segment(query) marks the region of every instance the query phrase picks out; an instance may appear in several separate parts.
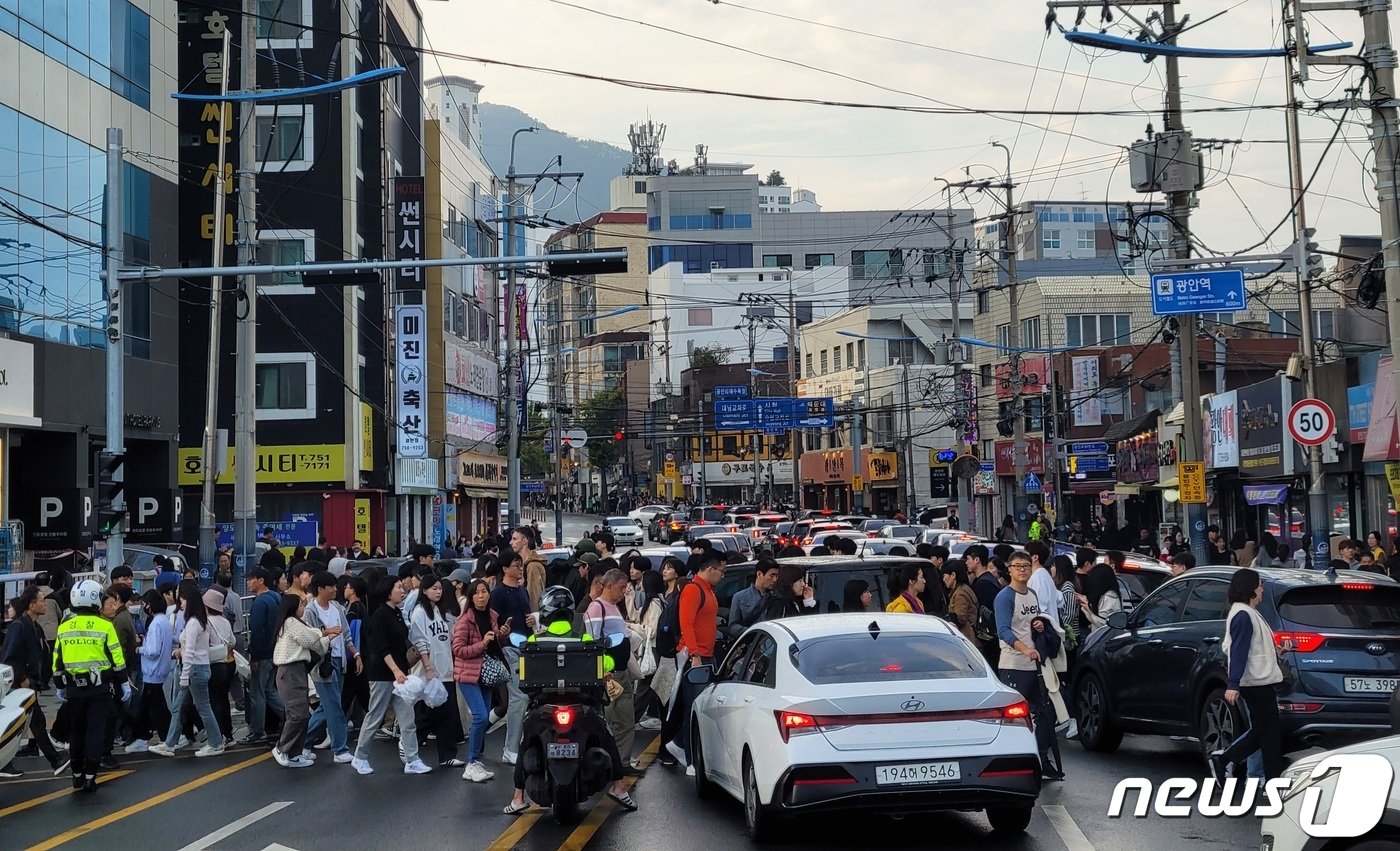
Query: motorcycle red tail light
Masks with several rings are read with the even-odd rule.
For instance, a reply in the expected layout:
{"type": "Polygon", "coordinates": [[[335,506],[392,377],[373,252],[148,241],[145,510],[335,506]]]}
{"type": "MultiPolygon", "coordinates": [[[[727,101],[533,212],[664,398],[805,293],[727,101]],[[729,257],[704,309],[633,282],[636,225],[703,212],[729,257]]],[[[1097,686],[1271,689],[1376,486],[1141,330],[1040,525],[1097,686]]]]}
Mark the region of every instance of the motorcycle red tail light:
{"type": "Polygon", "coordinates": [[[567,706],[556,707],[553,713],[555,726],[561,729],[567,729],[571,727],[574,719],[574,708],[567,706]]]}

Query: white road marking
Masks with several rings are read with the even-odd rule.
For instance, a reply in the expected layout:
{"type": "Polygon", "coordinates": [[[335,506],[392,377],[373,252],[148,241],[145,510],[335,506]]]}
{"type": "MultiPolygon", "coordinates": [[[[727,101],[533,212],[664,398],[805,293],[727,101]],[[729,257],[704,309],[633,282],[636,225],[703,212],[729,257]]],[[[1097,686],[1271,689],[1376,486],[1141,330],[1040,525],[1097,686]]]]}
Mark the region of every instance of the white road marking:
{"type": "Polygon", "coordinates": [[[1041,808],[1061,839],[1070,851],[1094,851],[1094,847],[1070,815],[1066,807],[1059,805],[1042,805],[1041,808]]]}
{"type": "MultiPolygon", "coordinates": [[[[293,804],[292,800],[275,802],[232,822],[184,847],[179,851],[204,851],[214,844],[227,838],[247,827],[293,804]]],[[[275,845],[268,847],[279,849],[283,847],[275,845]]]]}
{"type": "Polygon", "coordinates": [[[279,843],[274,843],[266,847],[261,851],[297,851],[297,850],[281,844],[279,843]]]}

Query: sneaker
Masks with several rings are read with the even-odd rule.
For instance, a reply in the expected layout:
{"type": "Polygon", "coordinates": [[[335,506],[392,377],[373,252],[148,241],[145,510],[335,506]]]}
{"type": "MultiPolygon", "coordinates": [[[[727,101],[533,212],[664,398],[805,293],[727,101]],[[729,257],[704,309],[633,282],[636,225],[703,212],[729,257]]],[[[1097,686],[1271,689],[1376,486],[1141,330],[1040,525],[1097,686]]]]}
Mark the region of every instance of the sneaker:
{"type": "Polygon", "coordinates": [[[71,760],[65,756],[58,756],[51,762],[52,772],[54,776],[60,776],[63,772],[69,768],[71,760]]]}
{"type": "Polygon", "coordinates": [[[115,771],[120,769],[120,763],[111,755],[109,754],[102,757],[99,762],[99,765],[102,769],[110,771],[115,771]]]}
{"type": "Polygon", "coordinates": [[[502,758],[503,763],[514,766],[517,762],[518,756],[517,752],[505,751],[504,750],[502,758]]]}
{"type": "Polygon", "coordinates": [[[327,749],[331,747],[331,741],[328,735],[327,737],[313,746],[314,749],[321,750],[327,749]]]}
{"type": "Polygon", "coordinates": [[[489,723],[494,724],[500,721],[505,716],[496,709],[492,709],[489,713],[489,723]]]}
{"type": "Polygon", "coordinates": [[[1078,738],[1079,732],[1076,718],[1069,721],[1069,726],[1065,735],[1068,740],[1074,740],[1078,738]]]}
{"type": "Polygon", "coordinates": [[[5,778],[10,779],[23,777],[23,772],[19,770],[12,764],[0,768],[0,778],[5,778]]]}
{"type": "Polygon", "coordinates": [[[37,743],[31,739],[27,744],[15,753],[15,757],[35,757],[40,755],[37,743]]]}
{"type": "Polygon", "coordinates": [[[355,758],[352,758],[350,765],[359,775],[370,775],[374,773],[374,769],[368,760],[355,758]]]}
{"type": "Polygon", "coordinates": [[[1207,766],[1211,776],[1218,784],[1224,781],[1229,775],[1229,767],[1224,758],[1225,750],[1215,750],[1207,758],[1207,766]]]}
{"type": "Polygon", "coordinates": [[[464,780],[477,783],[485,782],[495,775],[489,772],[481,762],[471,762],[465,769],[462,776],[464,780]]]}
{"type": "Polygon", "coordinates": [[[148,741],[139,739],[131,742],[125,747],[124,752],[128,754],[143,753],[148,752],[150,748],[148,741]]]}
{"type": "Polygon", "coordinates": [[[349,751],[333,755],[333,764],[347,764],[353,762],[353,755],[349,751]]]}
{"type": "Polygon", "coordinates": [[[222,744],[217,747],[213,747],[206,745],[195,752],[195,757],[207,757],[221,755],[225,752],[225,748],[222,744]]]}
{"type": "Polygon", "coordinates": [[[305,754],[288,760],[286,767],[293,768],[308,768],[314,765],[314,760],[307,759],[305,754]]]}
{"type": "Polygon", "coordinates": [[[236,744],[243,746],[256,746],[266,743],[269,737],[265,734],[255,735],[251,733],[235,740],[236,744]]]}
{"type": "Polygon", "coordinates": [[[416,759],[404,766],[404,774],[409,775],[426,774],[432,771],[431,767],[423,763],[421,759],[416,759]]]}
{"type": "Polygon", "coordinates": [[[696,771],[694,765],[688,765],[685,770],[686,777],[696,777],[696,771]]]}
{"type": "Polygon", "coordinates": [[[375,732],[373,738],[380,740],[390,740],[396,737],[395,731],[389,728],[381,728],[375,732]]]}
{"type": "Polygon", "coordinates": [[[645,717],[635,725],[637,730],[659,731],[662,726],[662,722],[659,718],[651,717],[645,717]]]}
{"type": "Polygon", "coordinates": [[[438,767],[445,768],[460,768],[465,766],[466,764],[463,760],[454,757],[440,762],[438,767]]]}
{"type": "Polygon", "coordinates": [[[314,751],[308,750],[304,750],[299,756],[313,763],[317,760],[317,755],[314,751]]]}
{"type": "Polygon", "coordinates": [[[278,748],[274,747],[271,752],[274,759],[278,764],[284,767],[291,767],[291,759],[281,752],[278,748]]]}
{"type": "Polygon", "coordinates": [[[176,750],[189,746],[191,744],[189,739],[182,734],[173,749],[176,750]]]}
{"type": "Polygon", "coordinates": [[[149,752],[166,757],[175,757],[177,748],[173,748],[167,745],[163,742],[160,742],[155,745],[149,746],[149,752]]]}

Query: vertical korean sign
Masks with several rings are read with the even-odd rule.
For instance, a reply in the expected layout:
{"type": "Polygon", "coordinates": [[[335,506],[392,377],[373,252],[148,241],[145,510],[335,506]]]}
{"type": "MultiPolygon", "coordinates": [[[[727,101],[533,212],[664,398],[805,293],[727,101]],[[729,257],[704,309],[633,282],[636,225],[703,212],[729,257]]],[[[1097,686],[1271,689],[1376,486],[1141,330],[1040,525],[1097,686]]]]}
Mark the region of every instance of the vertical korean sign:
{"type": "Polygon", "coordinates": [[[426,309],[420,305],[398,305],[395,312],[396,344],[396,411],[398,456],[409,458],[424,458],[428,456],[427,427],[426,329],[426,309]]]}
{"type": "MultiPolygon", "coordinates": [[[[211,250],[216,234],[214,215],[215,192],[222,192],[229,197],[222,234],[226,250],[234,245],[235,233],[233,193],[233,176],[238,166],[238,128],[232,104],[183,100],[176,106],[179,126],[181,171],[190,178],[179,182],[179,208],[190,213],[180,218],[179,255],[183,265],[204,266],[211,262],[211,250]],[[225,169],[221,179],[217,165],[220,143],[224,145],[225,169]],[[221,138],[219,131],[221,113],[227,130],[221,138]]],[[[227,78],[237,85],[238,32],[241,25],[241,4],[232,0],[217,0],[184,8],[179,18],[179,43],[178,74],[184,93],[216,96],[227,78]],[[223,42],[226,31],[234,34],[229,67],[223,65],[223,42]]],[[[200,281],[204,294],[207,300],[207,281],[200,281]]]]}
{"type": "MultiPolygon", "coordinates": [[[[396,260],[424,260],[424,182],[422,177],[400,177],[394,179],[394,201],[396,260]]],[[[396,291],[421,291],[425,289],[424,269],[420,268],[398,269],[396,291]]]]}

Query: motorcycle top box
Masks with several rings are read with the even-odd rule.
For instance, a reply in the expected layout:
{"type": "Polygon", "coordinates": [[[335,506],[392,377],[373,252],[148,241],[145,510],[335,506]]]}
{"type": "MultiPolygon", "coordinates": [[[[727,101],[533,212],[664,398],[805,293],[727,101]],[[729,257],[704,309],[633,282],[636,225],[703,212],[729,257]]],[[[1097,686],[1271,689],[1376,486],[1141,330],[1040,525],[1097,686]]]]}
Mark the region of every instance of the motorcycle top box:
{"type": "Polygon", "coordinates": [[[603,685],[606,644],[601,641],[588,642],[551,640],[548,636],[542,636],[522,646],[519,661],[520,682],[522,689],[601,689],[603,685]]]}

